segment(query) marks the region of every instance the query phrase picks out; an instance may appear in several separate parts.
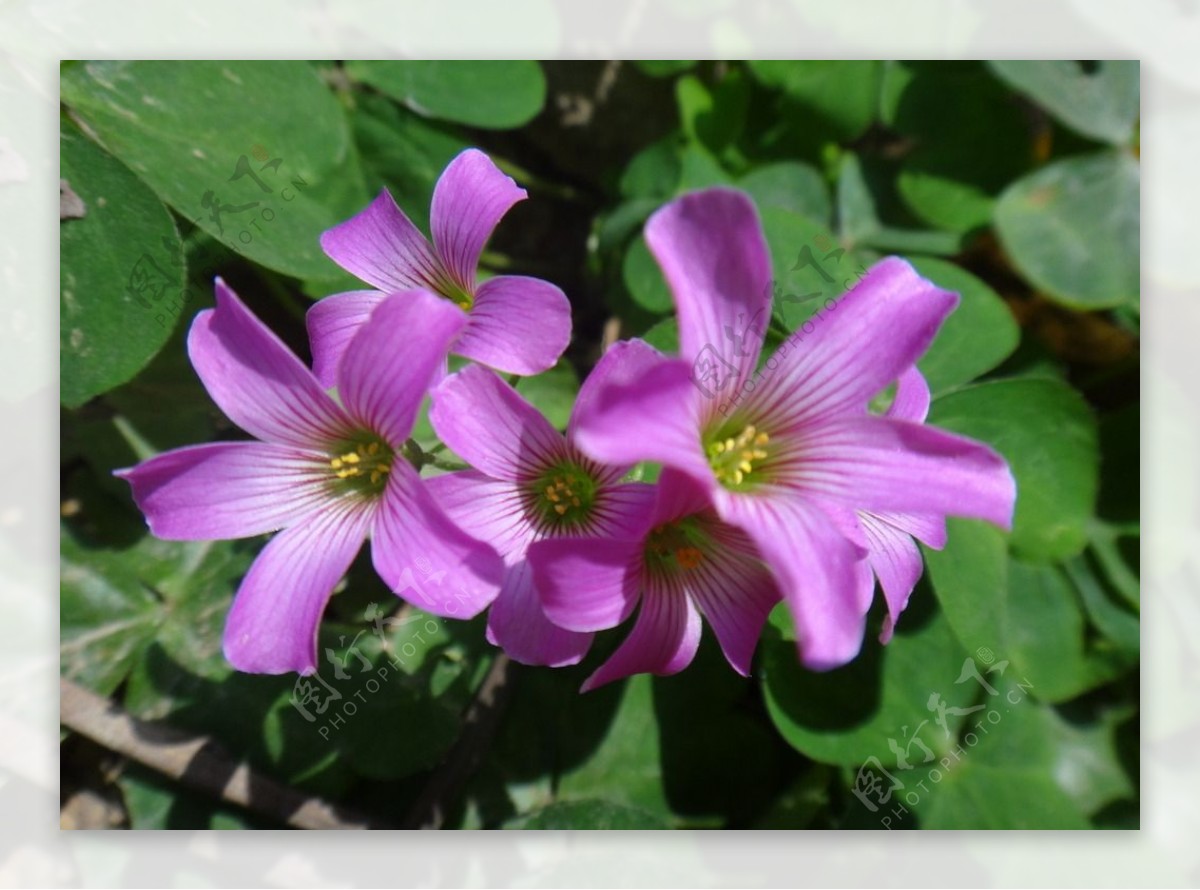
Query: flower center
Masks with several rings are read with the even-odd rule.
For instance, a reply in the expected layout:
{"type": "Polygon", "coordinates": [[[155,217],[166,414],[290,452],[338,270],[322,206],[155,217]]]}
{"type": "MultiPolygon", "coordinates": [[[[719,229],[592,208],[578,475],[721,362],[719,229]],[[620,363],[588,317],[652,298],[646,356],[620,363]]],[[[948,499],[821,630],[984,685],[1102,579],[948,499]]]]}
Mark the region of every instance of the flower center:
{"type": "Polygon", "coordinates": [[[448,276],[443,276],[438,282],[436,290],[440,295],[454,303],[464,311],[469,312],[473,305],[474,299],[471,293],[448,276]]]}
{"type": "Polygon", "coordinates": [[[695,516],[690,516],[653,528],[647,537],[644,549],[645,565],[650,572],[662,575],[672,575],[697,568],[704,562],[706,539],[695,516]]]}
{"type": "Polygon", "coordinates": [[[543,528],[575,528],[582,525],[588,520],[596,501],[598,486],[594,475],[581,465],[572,461],[565,461],[550,468],[531,483],[529,489],[532,511],[543,528]]]}
{"type": "Polygon", "coordinates": [[[333,450],[329,465],[337,484],[363,494],[379,494],[384,489],[395,455],[393,450],[385,441],[373,436],[367,436],[360,439],[346,441],[333,450]]]}
{"type": "Polygon", "coordinates": [[[769,456],[767,448],[769,437],[767,433],[758,431],[753,424],[748,424],[735,435],[727,435],[733,431],[726,429],[718,430],[717,435],[705,446],[706,455],[717,479],[729,489],[745,488],[757,481],[754,476],[761,476],[762,464],[769,456]]]}

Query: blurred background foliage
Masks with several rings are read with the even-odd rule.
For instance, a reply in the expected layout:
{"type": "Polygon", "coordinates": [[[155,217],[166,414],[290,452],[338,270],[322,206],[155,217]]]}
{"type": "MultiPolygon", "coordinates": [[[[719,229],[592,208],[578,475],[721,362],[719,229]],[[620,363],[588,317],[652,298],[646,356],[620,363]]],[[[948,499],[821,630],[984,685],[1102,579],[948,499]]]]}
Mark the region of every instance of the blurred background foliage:
{"type": "MultiPolygon", "coordinates": [[[[1126,828],[1138,826],[1139,278],[1138,63],[1132,62],[381,62],[69,62],[62,65],[61,384],[61,673],[133,715],[208,736],[229,761],[383,824],[478,828],[1126,828]],[[907,256],[925,276],[963,297],[921,365],[935,393],[930,422],[989,442],[1010,460],[1020,488],[1011,536],[977,522],[952,522],[947,549],[927,554],[927,570],[890,646],[878,644],[878,606],[861,657],[842,669],[818,675],[798,666],[786,615],[773,614],[749,680],[731,673],[708,635],[692,668],[673,678],[639,677],[581,696],[577,687],[626,631],[603,634],[583,666],[560,670],[510,665],[483,641],[482,621],[451,622],[401,608],[361,556],[331,602],[321,633],[322,684],[233,673],[220,654],[221,627],[234,590],[262,541],[176,543],[153,540],[114,470],[174,446],[240,436],[207,397],[187,362],[183,337],[219,274],[304,358],[304,312],[312,300],[355,284],[319,251],[317,237],[386,186],[421,227],[441,168],[466,146],[482,147],[530,193],[502,222],[484,257],[484,271],[534,274],[558,283],[573,301],[574,340],[559,367],[519,387],[561,427],[580,380],[615,336],[642,336],[668,350],[677,339],[669,294],[640,233],[648,214],[681,192],[722,183],[746,190],[757,202],[774,256],[776,299],[769,338],[782,339],[813,312],[812,294],[836,295],[857,269],[890,252],[907,256]]],[[[264,796],[247,809],[218,800],[219,788],[168,779],[64,727],[62,745],[64,826],[278,828],[288,816],[264,796]]]]}

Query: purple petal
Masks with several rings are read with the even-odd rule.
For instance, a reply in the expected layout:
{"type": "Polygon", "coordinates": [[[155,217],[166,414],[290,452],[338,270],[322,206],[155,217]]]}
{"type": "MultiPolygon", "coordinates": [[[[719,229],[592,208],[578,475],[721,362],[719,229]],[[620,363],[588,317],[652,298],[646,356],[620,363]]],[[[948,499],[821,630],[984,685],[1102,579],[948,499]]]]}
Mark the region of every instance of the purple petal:
{"type": "Polygon", "coordinates": [[[780,590],[770,572],[762,562],[757,550],[745,532],[723,523],[708,531],[712,535],[713,547],[698,566],[685,572],[682,579],[687,591],[711,626],[730,665],[743,676],[748,676],[754,651],[769,613],[781,598],[780,590]]]}
{"type": "Polygon", "coordinates": [[[384,190],[369,206],[355,216],[323,233],[319,241],[325,253],[340,266],[379,290],[392,293],[422,288],[438,291],[446,275],[441,263],[428,241],[400,209],[388,191],[384,190]]]}
{"type": "Polygon", "coordinates": [[[423,484],[433,500],[455,524],[472,537],[489,543],[510,563],[510,556],[523,554],[536,535],[535,530],[528,517],[522,487],[512,482],[494,479],[472,470],[444,474],[423,480],[423,484]]]}
{"type": "Polygon", "coordinates": [[[431,228],[436,249],[455,282],[468,293],[473,292],[477,265],[484,246],[499,221],[513,205],[526,197],[526,192],[496,166],[487,155],[477,149],[469,149],[459,154],[445,169],[436,184],[431,206],[431,228]]]}
{"type": "Polygon", "coordinates": [[[470,322],[455,346],[455,352],[505,373],[527,375],[540,373],[555,365],[571,339],[571,313],[569,301],[558,287],[540,279],[522,276],[497,276],[483,283],[477,290],[470,311],[470,322]]]}
{"type": "Polygon", "coordinates": [[[912,366],[928,347],[943,320],[955,307],[959,298],[921,278],[906,261],[893,257],[877,262],[860,282],[831,309],[823,309],[806,335],[802,330],[782,345],[764,368],[764,381],[749,398],[747,407],[761,417],[770,417],[773,428],[798,426],[826,416],[861,413],[869,400],[912,366]]]}
{"type": "Polygon", "coordinates": [[[581,692],[589,691],[610,682],[639,673],[651,673],[661,676],[677,673],[691,663],[699,644],[701,632],[701,617],[694,604],[680,591],[665,588],[653,582],[642,595],[640,608],[633,630],[611,657],[587,679],[581,688],[581,692]]]}
{"type": "Polygon", "coordinates": [[[261,551],[242,582],[228,616],[224,634],[224,650],[227,660],[238,670],[255,673],[277,674],[292,671],[309,674],[317,668],[316,637],[319,622],[332,590],[349,567],[360,548],[369,522],[370,512],[358,506],[324,510],[274,536],[261,551]]]}
{"type": "Polygon", "coordinates": [[[557,626],[576,631],[594,631],[614,627],[627,619],[638,601],[642,541],[604,539],[552,538],[538,541],[530,545],[527,556],[546,616],[557,626]]]}
{"type": "Polygon", "coordinates": [[[355,336],[339,368],[339,392],[350,413],[362,424],[382,436],[395,447],[408,438],[426,392],[440,377],[448,348],[466,323],[466,315],[450,302],[420,290],[389,296],[371,315],[370,319],[355,336]]]}
{"type": "Polygon", "coordinates": [[[860,514],[860,520],[868,538],[869,562],[874,573],[879,580],[888,609],[888,615],[880,636],[880,642],[885,644],[891,639],[895,625],[923,571],[923,561],[919,550],[911,536],[868,513],[860,514]]]}
{"type": "Polygon", "coordinates": [[[771,314],[771,266],[769,252],[753,202],[742,192],[715,187],[681,197],[655,213],[645,225],[645,238],[673,293],[678,312],[681,355],[690,367],[706,349],[736,369],[733,379],[734,391],[754,371],[771,314]]]}
{"type": "Polygon", "coordinates": [[[431,422],[439,437],[457,454],[478,470],[494,478],[512,481],[536,476],[551,462],[565,454],[566,446],[562,435],[513,388],[487,369],[477,366],[470,366],[448,377],[435,387],[432,393],[431,422]]]}
{"type": "Polygon", "coordinates": [[[258,442],[220,442],[169,451],[114,474],[130,483],[135,501],[145,516],[152,533],[162,540],[220,540],[255,536],[292,525],[327,502],[328,458],[282,446],[258,442]]]}
{"type": "Polygon", "coordinates": [[[1006,529],[1011,528],[1016,485],[1004,459],[982,443],[922,425],[873,416],[833,420],[809,431],[803,443],[804,453],[790,479],[794,485],[862,510],[934,514],[984,519],[1006,529]]]}
{"type": "Polygon", "coordinates": [[[586,536],[628,540],[641,539],[650,528],[656,497],[656,487],[645,482],[619,483],[603,470],[601,476],[610,480],[600,483],[591,522],[586,528],[586,536]]]}
{"type": "Polygon", "coordinates": [[[386,296],[383,292],[373,290],[347,292],[326,297],[314,304],[307,312],[306,322],[313,359],[313,373],[326,389],[336,386],[338,367],[355,334],[386,296]]]}
{"type": "Polygon", "coordinates": [[[662,363],[666,357],[656,349],[640,339],[617,341],[607,349],[585,379],[577,395],[567,429],[567,439],[573,441],[577,417],[588,412],[594,399],[608,388],[615,385],[627,385],[637,382],[656,365],[662,363]]]}
{"type": "Polygon", "coordinates": [[[926,418],[930,406],[931,396],[927,382],[919,370],[915,366],[905,371],[898,379],[896,392],[892,403],[887,410],[886,416],[898,420],[922,423],[926,418]]]}
{"type": "Polygon", "coordinates": [[[532,572],[527,562],[523,559],[507,570],[500,593],[488,612],[487,641],[499,646],[514,660],[523,664],[557,667],[578,663],[589,650],[593,634],[569,631],[551,623],[542,610],[532,572]]]}
{"type": "Polygon", "coordinates": [[[429,612],[443,617],[470,618],[484,610],[497,596],[505,572],[501,558],[492,547],[469,536],[450,520],[436,504],[413,469],[406,462],[396,461],[381,500],[373,532],[372,555],[377,572],[398,596],[429,612]]]}
{"type": "Polygon", "coordinates": [[[889,511],[871,511],[874,516],[908,534],[935,550],[940,550],[944,548],[947,538],[945,517],[937,514],[911,513],[901,513],[889,511]]]}
{"type": "Polygon", "coordinates": [[[574,415],[574,442],[584,453],[603,463],[621,465],[647,460],[678,468],[710,487],[717,483],[702,450],[699,431],[700,395],[692,383],[688,366],[682,361],[664,358],[644,371],[639,379],[626,383],[611,382],[597,390],[589,401],[576,404],[574,415]]]}
{"type": "Polygon", "coordinates": [[[782,494],[746,496],[717,491],[716,507],[725,520],[742,528],[754,540],[774,574],[796,624],[797,642],[803,663],[814,670],[829,670],[853,659],[860,651],[873,583],[863,550],[846,538],[832,519],[822,509],[794,496],[782,494]]]}
{"type": "Polygon", "coordinates": [[[216,308],[198,313],[188,336],[188,349],[193,366],[214,401],[234,423],[257,438],[281,444],[320,448],[345,434],[351,424],[349,418],[323,390],[314,376],[274,333],[259,321],[219,278],[216,282],[216,308]]]}

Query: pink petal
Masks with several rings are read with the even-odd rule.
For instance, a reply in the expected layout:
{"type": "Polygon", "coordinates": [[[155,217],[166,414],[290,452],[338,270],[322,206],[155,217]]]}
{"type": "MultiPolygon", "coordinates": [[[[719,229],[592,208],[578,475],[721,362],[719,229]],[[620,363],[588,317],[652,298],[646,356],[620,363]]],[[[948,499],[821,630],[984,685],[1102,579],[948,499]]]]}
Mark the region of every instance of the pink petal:
{"type": "Polygon", "coordinates": [[[908,534],[935,550],[943,550],[947,539],[946,522],[945,517],[937,514],[913,513],[901,513],[890,511],[871,511],[874,516],[908,534]]]}
{"type": "Polygon", "coordinates": [[[638,602],[642,541],[603,539],[551,538],[535,542],[529,548],[527,556],[546,616],[557,626],[576,631],[594,631],[614,627],[628,618],[638,602]]]}
{"type": "Polygon", "coordinates": [[[238,670],[255,673],[277,674],[292,671],[308,674],[317,669],[316,638],[319,621],[333,589],[350,565],[361,546],[371,514],[359,505],[322,511],[276,535],[260,552],[241,584],[227,619],[224,636],[224,656],[238,670]]]}
{"type": "Polygon", "coordinates": [[[410,434],[425,393],[440,377],[447,350],[466,323],[466,315],[453,304],[428,292],[419,290],[390,296],[375,309],[368,322],[355,336],[339,367],[338,382],[339,392],[350,413],[363,425],[382,436],[394,447],[399,446],[410,434]]]}
{"type": "Polygon", "coordinates": [[[355,216],[323,233],[319,241],[325,253],[340,266],[379,290],[389,293],[425,288],[438,291],[445,276],[442,265],[428,241],[400,209],[388,191],[384,190],[369,206],[355,216]]]}
{"type": "Polygon", "coordinates": [[[306,322],[313,359],[313,373],[326,389],[336,386],[338,366],[353,337],[386,295],[380,290],[346,292],[326,297],[314,304],[307,312],[306,322]]]}
{"type": "Polygon", "coordinates": [[[523,664],[557,667],[578,663],[590,648],[592,637],[591,633],[578,633],[563,629],[550,622],[541,607],[533,575],[527,562],[521,560],[507,570],[502,587],[488,614],[487,639],[494,645],[498,645],[513,659],[523,664]]]}
{"type": "Polygon", "coordinates": [[[1006,529],[1010,528],[1016,493],[1013,477],[1004,459],[981,443],[922,425],[879,417],[857,417],[831,421],[809,431],[803,442],[803,457],[787,479],[792,485],[862,510],[948,515],[984,519],[1006,529]]]}
{"type": "Polygon", "coordinates": [[[708,486],[716,486],[716,480],[701,447],[699,421],[701,395],[692,384],[689,367],[682,361],[665,358],[643,371],[640,377],[628,383],[611,382],[599,389],[590,400],[576,405],[574,415],[574,443],[596,461],[616,465],[632,464],[642,460],[659,462],[682,470],[708,486]]]}
{"type": "Polygon", "coordinates": [[[640,608],[633,630],[611,657],[587,679],[581,688],[581,692],[589,691],[610,682],[638,673],[651,673],[661,676],[675,674],[690,664],[698,647],[701,634],[701,617],[689,598],[680,591],[665,588],[653,582],[642,595],[640,608]]]}
{"type": "Polygon", "coordinates": [[[673,293],[678,312],[681,354],[691,368],[706,350],[736,369],[727,392],[733,392],[754,371],[771,314],[771,266],[769,252],[754,204],[744,193],[725,188],[714,188],[683,196],[655,213],[645,225],[645,238],[673,293]]]}
{"type": "Polygon", "coordinates": [[[880,636],[880,642],[885,644],[891,639],[895,625],[924,569],[923,562],[920,552],[912,537],[869,513],[863,513],[860,518],[868,539],[869,560],[872,570],[880,582],[888,609],[888,615],[880,636]]]}
{"type": "Polygon", "coordinates": [[[488,156],[476,149],[469,149],[459,154],[444,170],[435,187],[431,207],[431,228],[436,249],[455,282],[468,293],[473,292],[478,261],[486,242],[501,219],[514,204],[526,197],[526,192],[509,177],[498,169],[488,156]]]}
{"type": "Polygon", "coordinates": [[[921,423],[925,420],[930,406],[931,396],[928,385],[920,371],[915,366],[905,371],[898,379],[896,392],[892,402],[887,411],[887,416],[897,420],[921,423]]]}
{"type": "Polygon", "coordinates": [[[455,346],[456,353],[506,373],[524,375],[538,374],[554,366],[568,345],[571,337],[571,311],[569,301],[558,287],[543,280],[522,276],[497,276],[483,283],[476,292],[470,312],[470,322],[455,346]]]}
{"type": "Polygon", "coordinates": [[[439,437],[457,454],[478,470],[494,478],[512,481],[536,476],[551,462],[565,455],[566,445],[562,435],[514,389],[489,370],[478,366],[470,366],[446,378],[433,389],[430,419],[439,437]]]}
{"type": "Polygon", "coordinates": [[[823,417],[861,413],[870,399],[911,367],[927,349],[943,320],[957,306],[958,295],[942,290],[919,276],[906,261],[893,257],[877,262],[860,282],[831,309],[824,308],[806,333],[803,327],[781,346],[763,368],[761,381],[747,401],[746,409],[761,417],[770,417],[772,428],[797,427],[823,417]]]}
{"type": "Polygon", "coordinates": [[[410,465],[398,460],[394,465],[381,501],[373,531],[372,556],[376,570],[397,595],[428,612],[445,617],[470,618],[484,610],[498,595],[504,572],[502,559],[492,547],[469,536],[450,520],[434,501],[410,465]]]}
{"type": "Polygon", "coordinates": [[[796,623],[797,641],[803,663],[814,670],[828,670],[852,660],[860,651],[873,585],[864,550],[851,543],[822,509],[788,494],[739,495],[718,491],[716,501],[717,510],[725,520],[740,527],[754,540],[773,573],[796,623]]]}
{"type": "Polygon", "coordinates": [[[188,349],[193,366],[214,401],[234,423],[257,438],[281,444],[321,448],[347,433],[351,420],[323,390],[314,376],[274,333],[259,321],[219,278],[216,282],[216,308],[198,313],[188,336],[188,349]]]}
{"type": "Polygon", "coordinates": [[[642,538],[650,526],[656,497],[655,485],[639,482],[617,483],[603,470],[600,478],[605,479],[599,487],[592,515],[592,521],[581,534],[590,537],[602,537],[629,540],[642,538]]]}
{"type": "Polygon", "coordinates": [[[152,533],[162,540],[220,540],[255,536],[291,525],[327,503],[328,458],[318,454],[301,452],[285,446],[246,441],[213,443],[168,451],[114,475],[129,481],[135,501],[145,516],[152,533]]]}
{"type": "Polygon", "coordinates": [[[490,543],[501,556],[507,559],[515,554],[523,554],[537,534],[527,515],[525,496],[522,486],[512,482],[493,479],[474,470],[465,470],[423,479],[423,484],[433,500],[455,524],[472,537],[490,543]]]}
{"type": "Polygon", "coordinates": [[[640,380],[643,375],[666,358],[661,352],[640,339],[617,341],[607,349],[585,379],[577,395],[567,430],[567,440],[573,440],[578,416],[587,413],[596,397],[611,386],[632,384],[640,380]]]}

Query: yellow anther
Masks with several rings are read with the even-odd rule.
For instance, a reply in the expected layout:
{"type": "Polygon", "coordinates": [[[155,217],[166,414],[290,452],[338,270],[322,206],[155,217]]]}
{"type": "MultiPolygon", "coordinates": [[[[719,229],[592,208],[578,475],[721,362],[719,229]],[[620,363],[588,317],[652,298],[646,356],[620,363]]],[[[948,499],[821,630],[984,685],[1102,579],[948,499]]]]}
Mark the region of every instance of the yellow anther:
{"type": "Polygon", "coordinates": [[[754,444],[759,445],[766,445],[769,441],[769,437],[767,433],[758,433],[754,438],[754,444]]]}
{"type": "Polygon", "coordinates": [[[682,569],[692,569],[698,566],[703,560],[703,555],[701,551],[694,547],[684,547],[676,550],[675,555],[677,562],[682,569]]]}
{"type": "Polygon", "coordinates": [[[564,504],[556,504],[554,507],[555,512],[559,515],[564,515],[568,507],[564,504]]]}
{"type": "Polygon", "coordinates": [[[740,472],[747,473],[752,472],[753,466],[751,462],[747,460],[743,460],[738,464],[738,468],[740,472]]]}
{"type": "Polygon", "coordinates": [[[360,462],[360,455],[354,452],[350,452],[342,456],[345,463],[354,464],[360,462]]]}
{"type": "Polygon", "coordinates": [[[341,469],[343,465],[341,458],[336,458],[336,457],[331,460],[331,467],[336,470],[341,469]]]}
{"type": "Polygon", "coordinates": [[[380,447],[378,442],[372,442],[366,449],[368,455],[374,456],[374,455],[378,454],[380,447]]]}

